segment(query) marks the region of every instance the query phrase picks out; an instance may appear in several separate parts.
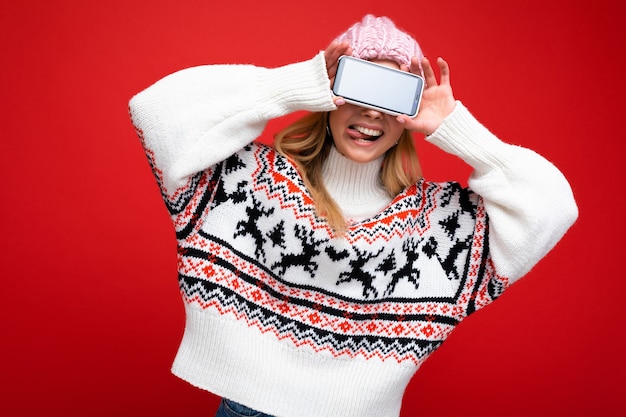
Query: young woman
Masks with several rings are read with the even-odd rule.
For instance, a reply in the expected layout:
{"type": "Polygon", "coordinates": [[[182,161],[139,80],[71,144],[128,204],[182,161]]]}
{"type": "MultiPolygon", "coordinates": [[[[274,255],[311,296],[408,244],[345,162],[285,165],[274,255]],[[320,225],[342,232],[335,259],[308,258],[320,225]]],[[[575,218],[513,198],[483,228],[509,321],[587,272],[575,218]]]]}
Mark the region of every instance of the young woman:
{"type": "Polygon", "coordinates": [[[404,389],[417,369],[465,317],[490,303],[548,253],[577,218],[577,208],[567,181],[555,166],[531,150],[504,143],[484,128],[452,94],[448,64],[439,58],[440,82],[414,39],[385,18],[367,16],[311,60],[271,69],[240,65],[217,65],[189,68],[167,76],[130,100],[131,118],[142,141],[175,227],[178,244],[178,275],[188,323],[172,371],[193,385],[224,397],[218,416],[267,415],[282,417],[398,416],[404,389]],[[417,117],[394,116],[350,104],[330,93],[339,58],[343,53],[424,75],[426,86],[417,117]],[[457,182],[432,183],[423,179],[410,132],[426,134],[426,140],[459,157],[474,168],[466,189],[457,182]],[[311,113],[277,135],[274,147],[254,143],[269,120],[301,109],[311,113]]]}

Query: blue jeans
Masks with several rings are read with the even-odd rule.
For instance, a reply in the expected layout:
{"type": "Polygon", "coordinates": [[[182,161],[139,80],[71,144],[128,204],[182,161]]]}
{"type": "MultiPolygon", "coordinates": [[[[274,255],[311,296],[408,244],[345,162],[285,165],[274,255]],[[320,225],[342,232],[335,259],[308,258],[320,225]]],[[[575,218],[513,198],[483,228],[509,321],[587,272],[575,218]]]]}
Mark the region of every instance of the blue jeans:
{"type": "Polygon", "coordinates": [[[272,416],[256,411],[238,403],[226,399],[222,399],[219,407],[215,416],[216,417],[272,417],[272,416]]]}

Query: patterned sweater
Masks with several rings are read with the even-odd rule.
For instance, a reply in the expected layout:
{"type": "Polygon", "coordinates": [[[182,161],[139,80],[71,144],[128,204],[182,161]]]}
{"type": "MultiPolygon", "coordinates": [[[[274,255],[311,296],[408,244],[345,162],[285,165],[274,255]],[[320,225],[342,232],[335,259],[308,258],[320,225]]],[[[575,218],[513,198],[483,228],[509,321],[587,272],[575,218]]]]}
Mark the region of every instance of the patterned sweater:
{"type": "MultiPolygon", "coordinates": [[[[243,65],[217,65],[191,68],[169,75],[131,99],[130,115],[144,146],[174,224],[178,246],[178,276],[186,313],[185,333],[172,368],[173,373],[196,386],[278,417],[398,417],[404,390],[415,371],[465,317],[496,299],[509,284],[522,276],[554,246],[578,215],[568,182],[554,166],[531,150],[503,143],[475,120],[461,103],[428,140],[468,162],[474,169],[467,189],[454,182],[430,182],[422,180],[389,201],[379,201],[374,212],[356,216],[344,238],[334,238],[325,220],[316,215],[313,202],[295,166],[271,147],[255,143],[268,120],[299,110],[329,111],[334,109],[323,57],[321,53],[312,60],[272,69],[243,65]]],[[[346,160],[333,153],[325,168],[326,181],[349,189],[354,178],[342,174],[346,160]]]]}

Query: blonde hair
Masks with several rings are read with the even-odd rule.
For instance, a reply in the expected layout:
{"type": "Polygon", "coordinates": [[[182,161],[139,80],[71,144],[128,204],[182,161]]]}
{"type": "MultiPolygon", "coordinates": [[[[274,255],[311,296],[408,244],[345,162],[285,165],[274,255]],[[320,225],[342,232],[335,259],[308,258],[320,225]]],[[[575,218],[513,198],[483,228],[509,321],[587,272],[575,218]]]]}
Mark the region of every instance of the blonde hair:
{"type": "MultiPolygon", "coordinates": [[[[308,114],[291,124],[275,135],[274,146],[279,153],[287,157],[295,163],[314,201],[318,215],[326,218],[330,226],[336,234],[341,235],[346,231],[347,227],[346,221],[340,208],[327,191],[322,178],[322,166],[328,156],[333,143],[332,137],[327,134],[328,118],[328,113],[321,112],[308,114]]],[[[407,187],[413,185],[422,177],[422,173],[412,135],[409,130],[404,130],[399,139],[397,144],[386,153],[381,170],[381,181],[391,197],[395,197],[407,187]]]]}

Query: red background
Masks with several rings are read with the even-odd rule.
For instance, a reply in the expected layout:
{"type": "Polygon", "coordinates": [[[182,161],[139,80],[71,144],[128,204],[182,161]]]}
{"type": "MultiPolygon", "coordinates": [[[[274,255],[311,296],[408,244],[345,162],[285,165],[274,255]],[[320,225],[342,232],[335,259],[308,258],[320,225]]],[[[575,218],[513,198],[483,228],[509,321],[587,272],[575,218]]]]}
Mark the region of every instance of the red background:
{"type": "MultiPolygon", "coordinates": [[[[0,320],[2,375],[0,414],[7,416],[35,415],[62,416],[137,416],[212,415],[218,399],[173,377],[168,371],[183,330],[183,311],[176,284],[174,233],[142,150],[127,117],[127,101],[132,95],[164,75],[184,67],[208,63],[247,63],[276,66],[309,58],[367,12],[387,15],[416,36],[428,57],[444,56],[450,62],[455,92],[482,122],[504,140],[533,148],[555,162],[570,180],[580,206],[580,219],[553,252],[496,303],[467,320],[427,362],[408,386],[402,416],[611,416],[625,412],[624,308],[625,274],[621,265],[624,237],[624,181],[623,150],[624,92],[626,2],[619,0],[575,3],[558,0],[412,1],[175,1],[3,1],[0,7],[0,101],[2,205],[0,320]]],[[[469,171],[459,162],[420,140],[419,149],[426,176],[432,180],[466,178],[469,171]]],[[[270,123],[269,131],[275,131],[284,120],[270,123]]]]}

